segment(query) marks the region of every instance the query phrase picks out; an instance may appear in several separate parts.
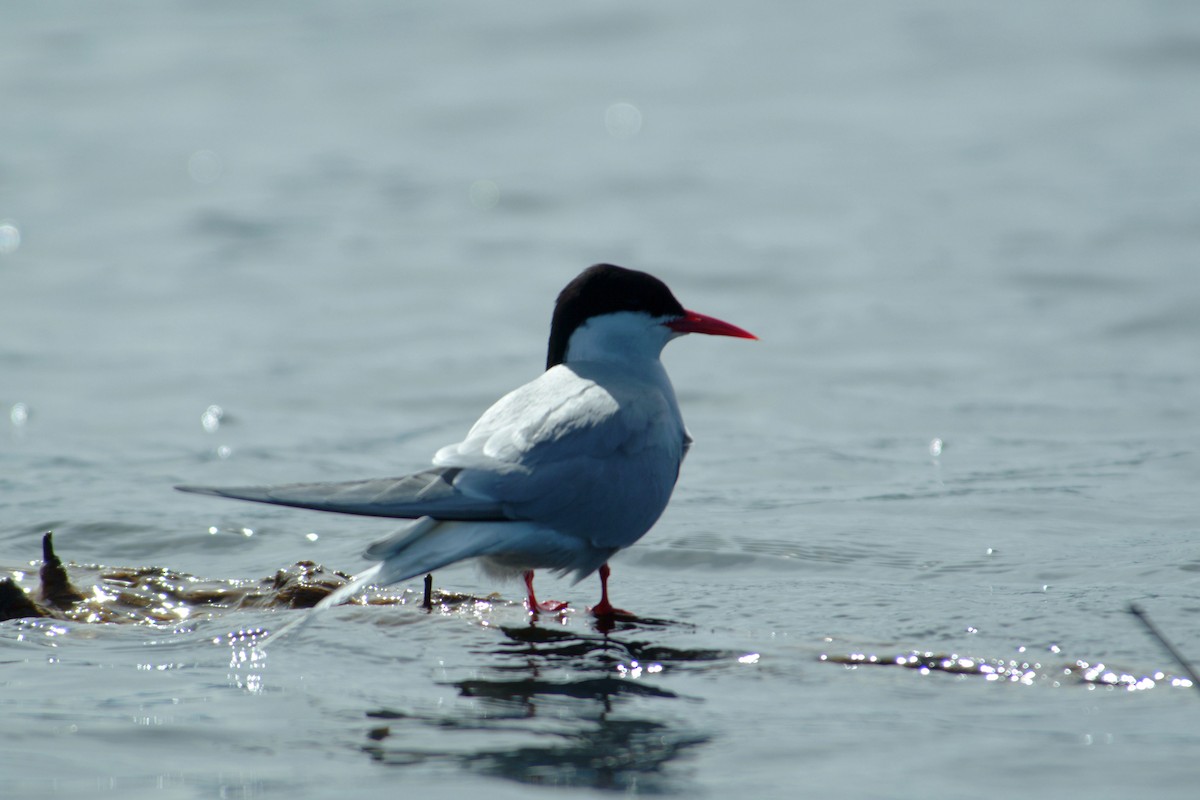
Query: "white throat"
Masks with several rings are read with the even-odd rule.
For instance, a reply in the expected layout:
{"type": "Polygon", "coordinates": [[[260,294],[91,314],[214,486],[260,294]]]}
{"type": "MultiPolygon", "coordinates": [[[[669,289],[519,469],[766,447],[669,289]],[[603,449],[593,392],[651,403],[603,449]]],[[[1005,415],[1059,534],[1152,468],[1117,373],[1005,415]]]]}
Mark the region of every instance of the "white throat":
{"type": "Polygon", "coordinates": [[[565,357],[567,363],[583,361],[657,362],[666,343],[680,334],[663,325],[661,318],[653,318],[644,313],[627,311],[607,314],[591,318],[573,332],[569,340],[565,357]]]}

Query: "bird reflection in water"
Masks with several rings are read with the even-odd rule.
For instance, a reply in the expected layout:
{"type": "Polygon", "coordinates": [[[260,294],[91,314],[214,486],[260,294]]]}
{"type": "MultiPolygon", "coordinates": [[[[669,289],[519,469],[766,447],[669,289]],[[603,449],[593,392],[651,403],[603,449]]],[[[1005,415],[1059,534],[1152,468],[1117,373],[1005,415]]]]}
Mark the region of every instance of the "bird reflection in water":
{"type": "Polygon", "coordinates": [[[529,784],[584,787],[639,792],[677,792],[687,785],[687,774],[680,764],[694,749],[708,742],[711,736],[671,720],[669,709],[661,704],[687,699],[645,678],[660,673],[736,660],[740,653],[706,649],[691,650],[659,646],[644,640],[645,634],[670,623],[627,619],[609,623],[594,633],[539,625],[536,619],[528,625],[496,628],[505,637],[496,645],[476,652],[486,660],[485,676],[451,682],[461,697],[473,699],[458,715],[412,715],[389,709],[370,711],[366,716],[381,723],[370,730],[365,751],[382,763],[396,766],[442,761],[485,774],[529,784]],[[488,734],[484,744],[473,749],[442,751],[412,746],[430,726],[436,728],[443,740],[447,730],[488,734]]]}

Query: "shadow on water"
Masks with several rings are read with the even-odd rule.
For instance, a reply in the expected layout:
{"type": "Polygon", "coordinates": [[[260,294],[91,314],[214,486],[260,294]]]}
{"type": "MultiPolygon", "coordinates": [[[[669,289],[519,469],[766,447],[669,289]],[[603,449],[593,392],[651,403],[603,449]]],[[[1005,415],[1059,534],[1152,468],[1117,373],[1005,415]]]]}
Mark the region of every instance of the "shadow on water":
{"type": "Polygon", "coordinates": [[[415,716],[392,710],[369,711],[367,717],[386,722],[370,731],[366,752],[382,763],[400,765],[442,760],[483,774],[529,784],[669,794],[685,791],[689,781],[680,764],[696,748],[709,742],[710,735],[668,721],[673,717],[665,703],[695,701],[662,687],[656,676],[683,668],[737,659],[739,653],[705,649],[692,650],[659,646],[647,639],[666,622],[650,620],[646,625],[624,620],[616,633],[599,630],[595,633],[542,627],[535,621],[526,626],[501,627],[502,641],[478,652],[488,663],[484,676],[451,682],[461,697],[475,701],[460,705],[452,715],[415,716]],[[431,726],[444,736],[446,730],[489,734],[483,746],[465,750],[434,750],[411,746],[431,726]],[[502,747],[495,740],[511,740],[502,747]]]}

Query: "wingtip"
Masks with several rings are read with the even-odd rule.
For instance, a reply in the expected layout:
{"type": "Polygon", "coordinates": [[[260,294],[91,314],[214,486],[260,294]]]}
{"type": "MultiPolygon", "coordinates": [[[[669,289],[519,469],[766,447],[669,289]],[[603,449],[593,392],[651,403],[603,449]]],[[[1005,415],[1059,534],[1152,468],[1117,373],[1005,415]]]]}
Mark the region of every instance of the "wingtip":
{"type": "Polygon", "coordinates": [[[196,494],[218,496],[221,494],[219,489],[213,487],[193,485],[177,485],[172,488],[178,491],[196,494]]]}

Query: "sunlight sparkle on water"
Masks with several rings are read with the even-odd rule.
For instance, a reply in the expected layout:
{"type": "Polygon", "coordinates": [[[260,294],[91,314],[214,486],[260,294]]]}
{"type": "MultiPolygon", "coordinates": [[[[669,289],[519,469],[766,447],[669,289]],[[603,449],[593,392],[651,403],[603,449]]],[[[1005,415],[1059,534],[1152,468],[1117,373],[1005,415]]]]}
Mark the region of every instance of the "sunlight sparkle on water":
{"type": "Polygon", "coordinates": [[[26,618],[15,621],[17,632],[16,641],[27,641],[26,634],[39,635],[50,641],[44,643],[56,648],[58,643],[51,640],[66,635],[69,631],[69,627],[41,618],[26,618]]]}
{"type": "Polygon", "coordinates": [[[638,680],[644,673],[649,674],[654,674],[662,672],[663,668],[661,664],[653,663],[646,665],[642,665],[638,661],[634,660],[627,665],[623,664],[617,664],[616,669],[617,673],[622,677],[638,680]]]}
{"type": "Polygon", "coordinates": [[[633,679],[640,678],[643,670],[636,660],[631,662],[628,666],[621,664],[616,665],[616,670],[620,676],[633,679]]]}
{"type": "Polygon", "coordinates": [[[222,637],[214,637],[211,642],[217,645],[226,644],[232,649],[229,667],[231,671],[228,675],[230,682],[238,688],[253,694],[257,694],[263,691],[263,669],[267,656],[267,652],[258,646],[259,641],[268,634],[264,629],[258,628],[250,630],[241,630],[229,633],[222,637]]]}
{"type": "MultiPolygon", "coordinates": [[[[255,532],[253,528],[243,527],[244,528],[232,529],[225,529],[224,533],[231,533],[238,534],[247,538],[254,536],[255,532]]],[[[222,529],[217,526],[209,526],[207,532],[211,535],[217,535],[222,533],[222,529]]]]}

